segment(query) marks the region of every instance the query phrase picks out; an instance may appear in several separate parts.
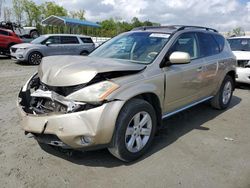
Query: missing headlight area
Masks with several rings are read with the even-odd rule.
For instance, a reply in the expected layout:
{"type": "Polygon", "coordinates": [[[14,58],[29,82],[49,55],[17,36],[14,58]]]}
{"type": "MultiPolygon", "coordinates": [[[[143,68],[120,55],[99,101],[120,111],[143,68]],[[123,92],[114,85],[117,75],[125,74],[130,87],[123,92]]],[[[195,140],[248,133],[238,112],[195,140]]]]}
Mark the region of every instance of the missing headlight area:
{"type": "Polygon", "coordinates": [[[248,60],[238,60],[237,62],[237,66],[243,68],[250,68],[250,61],[248,60]]]}
{"type": "Polygon", "coordinates": [[[100,106],[102,104],[96,104],[96,105],[84,103],[85,102],[78,102],[71,100],[67,99],[65,96],[61,95],[63,90],[65,95],[65,93],[71,93],[78,90],[75,89],[78,88],[83,88],[83,85],[73,86],[63,88],[62,86],[59,90],[58,87],[53,87],[49,88],[44,84],[40,82],[40,80],[37,75],[34,75],[30,80],[22,89],[19,94],[19,102],[25,112],[31,114],[42,114],[55,113],[62,114],[75,112],[89,109],[100,106]],[[60,94],[59,94],[55,91],[59,91],[60,94]],[[71,91],[66,91],[69,90],[71,91]]]}

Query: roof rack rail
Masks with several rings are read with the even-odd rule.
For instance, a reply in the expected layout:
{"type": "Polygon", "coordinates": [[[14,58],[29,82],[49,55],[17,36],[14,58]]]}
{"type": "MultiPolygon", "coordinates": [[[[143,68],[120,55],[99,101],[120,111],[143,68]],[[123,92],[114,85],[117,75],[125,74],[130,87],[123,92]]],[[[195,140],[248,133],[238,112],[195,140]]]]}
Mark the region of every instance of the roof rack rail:
{"type": "Polygon", "coordinates": [[[211,28],[199,26],[179,25],[170,25],[166,26],[144,26],[133,28],[132,31],[142,30],[155,29],[165,29],[176,30],[176,32],[179,31],[183,30],[187,28],[191,28],[202,29],[209,31],[218,32],[217,30],[211,28]]]}
{"type": "Polygon", "coordinates": [[[173,29],[171,30],[177,29],[174,25],[170,25],[168,26],[144,26],[133,28],[132,31],[142,30],[155,29],[165,29],[163,28],[168,29],[173,29]]]}
{"type": "MultiPolygon", "coordinates": [[[[206,27],[198,26],[178,26],[180,27],[176,30],[178,31],[185,30],[183,29],[190,28],[204,29],[206,30],[209,31],[217,32],[218,34],[218,31],[214,29],[206,27]]],[[[174,25],[177,26],[179,25],[174,25]]]]}

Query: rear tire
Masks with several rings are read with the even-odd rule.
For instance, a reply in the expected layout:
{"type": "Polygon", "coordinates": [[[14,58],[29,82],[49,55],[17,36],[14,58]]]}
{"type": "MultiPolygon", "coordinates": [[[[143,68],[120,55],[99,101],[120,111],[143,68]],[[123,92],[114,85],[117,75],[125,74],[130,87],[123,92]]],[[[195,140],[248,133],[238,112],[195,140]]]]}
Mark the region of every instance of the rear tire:
{"type": "Polygon", "coordinates": [[[43,57],[41,53],[37,52],[32,52],[28,57],[28,63],[32,65],[39,65],[41,63],[42,57],[43,57]]]}
{"type": "Polygon", "coordinates": [[[156,116],[154,109],[147,101],[140,99],[132,99],[126,103],[119,114],[116,123],[116,129],[113,136],[113,146],[109,148],[110,153],[121,160],[128,162],[135,160],[142,156],[147,150],[152,143],[153,138],[155,134],[156,128],[157,123],[156,116]]]}
{"type": "Polygon", "coordinates": [[[231,76],[227,75],[226,76],[223,81],[219,90],[212,100],[211,101],[211,106],[216,109],[222,110],[227,108],[229,106],[232,96],[234,88],[234,82],[231,76]]]}
{"type": "Polygon", "coordinates": [[[40,35],[38,31],[36,30],[34,30],[30,32],[30,38],[33,38],[34,39],[39,37],[40,35]]]}
{"type": "Polygon", "coordinates": [[[90,53],[87,51],[82,51],[80,54],[80,55],[85,56],[86,56],[90,53]]]}

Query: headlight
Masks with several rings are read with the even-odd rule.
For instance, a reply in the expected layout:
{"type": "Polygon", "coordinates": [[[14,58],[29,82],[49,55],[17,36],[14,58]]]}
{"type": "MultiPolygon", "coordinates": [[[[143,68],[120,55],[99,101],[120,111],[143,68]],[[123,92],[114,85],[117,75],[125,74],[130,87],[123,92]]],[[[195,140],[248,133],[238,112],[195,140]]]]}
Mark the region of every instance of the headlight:
{"type": "Polygon", "coordinates": [[[74,100],[85,102],[95,103],[100,102],[106,99],[106,97],[112,93],[114,91],[119,88],[119,85],[116,84],[110,81],[102,81],[104,82],[97,83],[82,89],[78,91],[73,93],[66,98],[68,98],[74,100]]]}
{"type": "Polygon", "coordinates": [[[18,48],[16,52],[17,53],[22,53],[27,49],[25,48],[18,48]]]}

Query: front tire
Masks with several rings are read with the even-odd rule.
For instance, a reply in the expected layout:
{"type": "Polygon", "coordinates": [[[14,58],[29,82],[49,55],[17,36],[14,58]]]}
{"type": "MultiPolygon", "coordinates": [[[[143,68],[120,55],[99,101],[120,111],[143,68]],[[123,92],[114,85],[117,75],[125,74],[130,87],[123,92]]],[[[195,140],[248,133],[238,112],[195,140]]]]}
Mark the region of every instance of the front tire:
{"type": "Polygon", "coordinates": [[[140,99],[132,99],[126,103],[119,114],[116,124],[116,128],[115,132],[113,136],[113,146],[108,149],[113,155],[121,160],[128,162],[135,160],[142,156],[144,154],[151,144],[156,131],[156,127],[157,123],[156,116],[154,109],[151,104],[144,100],[140,99]]]}
{"type": "Polygon", "coordinates": [[[211,106],[217,109],[221,110],[226,109],[229,105],[231,101],[232,96],[234,88],[234,82],[231,76],[227,75],[226,76],[223,81],[221,86],[215,97],[211,100],[211,106]]]}
{"type": "Polygon", "coordinates": [[[33,52],[29,55],[28,59],[28,63],[32,65],[39,65],[41,63],[42,57],[43,57],[41,53],[37,52],[33,52]]]}

